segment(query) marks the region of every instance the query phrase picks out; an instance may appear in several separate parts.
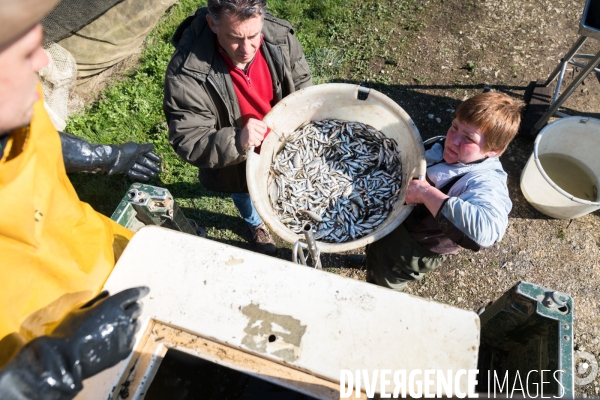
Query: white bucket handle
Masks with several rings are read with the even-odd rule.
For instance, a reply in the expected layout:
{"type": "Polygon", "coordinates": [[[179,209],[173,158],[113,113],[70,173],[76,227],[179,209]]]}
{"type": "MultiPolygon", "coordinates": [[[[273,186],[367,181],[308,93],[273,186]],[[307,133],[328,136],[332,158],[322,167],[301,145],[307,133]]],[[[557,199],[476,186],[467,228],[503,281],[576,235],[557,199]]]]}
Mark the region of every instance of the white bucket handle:
{"type": "MultiPolygon", "coordinates": [[[[543,135],[546,128],[544,128],[538,135],[535,140],[533,154],[535,162],[539,172],[548,183],[558,192],[572,201],[582,204],[591,206],[600,207],[600,202],[594,202],[576,197],[565,191],[551,180],[551,179],[545,172],[542,166],[538,156],[538,147],[543,135]]],[[[587,122],[588,118],[582,118],[579,122],[587,122]]]]}

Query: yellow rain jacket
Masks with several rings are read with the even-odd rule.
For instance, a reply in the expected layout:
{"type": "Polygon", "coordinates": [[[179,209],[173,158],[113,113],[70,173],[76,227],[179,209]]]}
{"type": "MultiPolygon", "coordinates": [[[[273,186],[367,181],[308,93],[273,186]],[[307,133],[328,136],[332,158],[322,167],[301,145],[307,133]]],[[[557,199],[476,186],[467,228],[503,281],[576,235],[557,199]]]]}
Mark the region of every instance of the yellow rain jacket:
{"type": "Polygon", "coordinates": [[[34,116],[29,127],[12,132],[0,164],[0,367],[14,355],[22,345],[35,337],[49,333],[70,310],[87,302],[99,292],[112,270],[118,257],[134,233],[91,209],[90,205],[80,201],[65,172],[60,139],[44,108],[39,84],[40,99],[34,104],[34,116]]]}

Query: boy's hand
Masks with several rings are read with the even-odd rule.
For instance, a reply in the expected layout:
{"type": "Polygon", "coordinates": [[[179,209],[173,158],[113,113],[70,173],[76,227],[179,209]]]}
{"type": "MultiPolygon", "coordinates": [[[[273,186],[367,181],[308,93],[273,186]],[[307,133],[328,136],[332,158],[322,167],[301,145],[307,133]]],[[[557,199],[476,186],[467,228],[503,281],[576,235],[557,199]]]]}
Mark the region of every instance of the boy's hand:
{"type": "Polygon", "coordinates": [[[449,197],[431,185],[425,180],[417,180],[415,179],[410,182],[407,189],[406,200],[406,204],[424,204],[435,217],[445,199],[449,197]]]}
{"type": "Polygon", "coordinates": [[[423,197],[429,190],[433,188],[426,180],[422,180],[414,179],[409,184],[407,189],[406,200],[406,204],[417,204],[424,203],[423,197]]]}

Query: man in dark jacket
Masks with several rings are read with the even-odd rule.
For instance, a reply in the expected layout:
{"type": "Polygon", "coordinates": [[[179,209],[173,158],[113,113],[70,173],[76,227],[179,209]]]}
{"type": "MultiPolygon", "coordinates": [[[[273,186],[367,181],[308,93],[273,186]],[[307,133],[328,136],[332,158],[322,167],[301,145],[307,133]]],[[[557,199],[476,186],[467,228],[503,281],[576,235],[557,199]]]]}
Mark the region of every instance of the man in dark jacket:
{"type": "Polygon", "coordinates": [[[269,132],[262,119],[275,104],[288,94],[313,84],[310,72],[300,44],[288,22],[276,18],[266,12],[266,0],[208,0],[208,7],[202,7],[179,26],[172,41],[176,49],[166,72],[164,110],[169,127],[169,141],[179,156],[199,169],[199,179],[206,188],[215,191],[231,193],[234,202],[244,220],[249,224],[251,236],[260,252],[271,254],[277,251],[274,242],[253,205],[248,193],[245,170],[246,153],[252,146],[259,147],[269,132]]]}

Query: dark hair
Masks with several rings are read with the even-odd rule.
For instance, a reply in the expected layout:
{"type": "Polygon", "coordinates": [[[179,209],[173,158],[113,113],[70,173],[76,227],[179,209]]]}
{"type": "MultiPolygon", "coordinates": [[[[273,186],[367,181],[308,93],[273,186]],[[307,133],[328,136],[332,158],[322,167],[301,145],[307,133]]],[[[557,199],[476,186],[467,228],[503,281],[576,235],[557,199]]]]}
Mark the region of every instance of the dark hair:
{"type": "Polygon", "coordinates": [[[208,0],[207,6],[208,8],[209,14],[215,23],[218,24],[223,16],[230,17],[235,17],[242,21],[249,19],[257,15],[264,16],[267,9],[266,0],[208,0]]]}
{"type": "Polygon", "coordinates": [[[514,138],[518,131],[521,119],[521,112],[524,107],[524,103],[520,100],[512,98],[505,94],[492,92],[478,94],[460,104],[455,113],[455,117],[464,123],[472,125],[483,132],[485,136],[486,144],[484,151],[498,151],[500,154],[504,152],[511,140],[514,138]]]}

